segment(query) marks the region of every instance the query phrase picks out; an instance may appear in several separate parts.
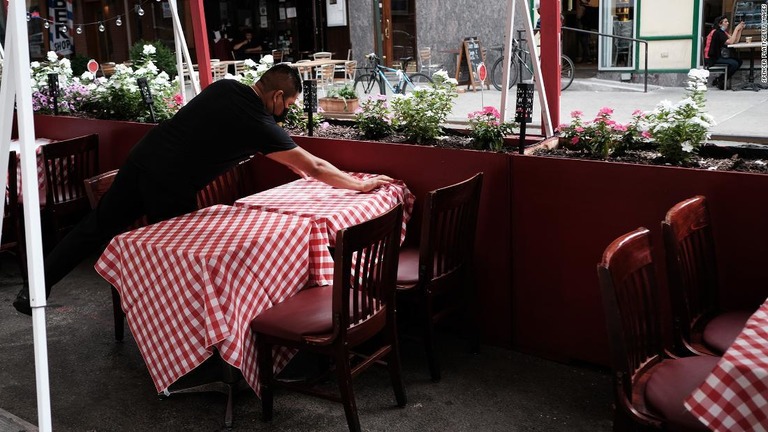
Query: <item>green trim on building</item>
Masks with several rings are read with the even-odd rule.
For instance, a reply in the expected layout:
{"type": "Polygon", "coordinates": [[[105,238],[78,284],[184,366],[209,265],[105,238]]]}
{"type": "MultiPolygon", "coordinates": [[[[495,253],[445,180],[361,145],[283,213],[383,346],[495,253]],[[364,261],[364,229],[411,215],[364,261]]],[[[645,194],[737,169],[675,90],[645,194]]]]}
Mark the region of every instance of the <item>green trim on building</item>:
{"type": "Polygon", "coordinates": [[[698,67],[698,57],[700,38],[699,36],[701,32],[700,29],[701,20],[700,13],[700,6],[701,0],[694,0],[693,18],[692,27],[693,34],[691,35],[693,40],[692,41],[691,62],[690,64],[692,69],[698,67]]]}
{"type": "MultiPolygon", "coordinates": [[[[692,34],[684,35],[640,36],[641,20],[641,16],[642,0],[637,0],[635,8],[636,10],[636,26],[635,30],[636,38],[646,40],[650,42],[657,41],[691,40],[691,68],[698,68],[698,54],[700,42],[699,37],[701,25],[700,20],[700,13],[702,0],[693,0],[692,30],[692,34]]],[[[639,60],[635,62],[635,71],[642,73],[643,69],[640,65],[640,55],[643,44],[635,43],[635,58],[639,60]]],[[[674,69],[649,69],[648,73],[671,73],[688,72],[688,70],[674,69]]]]}
{"type": "Polygon", "coordinates": [[[687,40],[692,39],[692,35],[665,35],[661,36],[639,36],[638,39],[644,39],[650,41],[658,41],[681,40],[687,40]]]}

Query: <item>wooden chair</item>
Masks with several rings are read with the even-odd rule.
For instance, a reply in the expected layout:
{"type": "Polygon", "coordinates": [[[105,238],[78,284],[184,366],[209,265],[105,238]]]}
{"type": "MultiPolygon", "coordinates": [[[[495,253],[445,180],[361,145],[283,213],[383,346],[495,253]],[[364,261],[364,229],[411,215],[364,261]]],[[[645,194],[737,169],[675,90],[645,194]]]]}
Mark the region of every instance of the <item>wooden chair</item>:
{"type": "Polygon", "coordinates": [[[665,354],[662,329],[658,317],[659,306],[655,272],[648,229],[639,228],[614,240],[605,250],[597,269],[610,340],[615,383],[614,430],[635,430],[637,426],[667,430],[704,431],[709,430],[684,408],[683,402],[714,368],[719,358],[711,356],[698,356],[678,358],[671,358],[665,354]]]}
{"type": "Polygon", "coordinates": [[[395,318],[394,296],[398,246],[402,220],[402,203],[382,215],[357,225],[341,230],[337,233],[333,286],[306,289],[267,310],[254,319],[251,324],[258,347],[259,374],[261,382],[262,415],[265,422],[272,419],[274,387],[281,386],[334,401],[343,403],[350,431],[361,431],[351,379],[380,360],[386,360],[398,407],[406,405],[406,394],[401,372],[395,318]],[[272,351],[274,345],[293,347],[318,353],[334,359],[340,394],[324,392],[311,386],[277,380],[273,375],[274,369],[272,351]],[[350,360],[352,349],[372,342],[378,343],[372,353],[353,365],[350,360]]]}
{"type": "Polygon", "coordinates": [[[239,61],[235,63],[235,75],[241,75],[250,68],[244,63],[246,62],[243,61],[239,61]]]}
{"type": "MultiPolygon", "coordinates": [[[[111,186],[119,170],[113,170],[85,179],[84,182],[84,187],[91,209],[95,209],[104,194],[111,186]]],[[[121,342],[124,338],[124,329],[125,315],[122,309],[119,294],[115,287],[111,285],[115,339],[121,342]]],[[[135,229],[148,224],[146,217],[142,217],[131,226],[129,230],[135,229]]]]}
{"type": "Polygon", "coordinates": [[[318,72],[317,74],[318,78],[317,81],[319,87],[321,85],[327,96],[328,91],[333,87],[334,83],[334,77],[335,65],[331,64],[324,64],[317,68],[318,72]]]}
{"type": "Polygon", "coordinates": [[[54,142],[41,147],[41,151],[44,162],[45,172],[46,201],[43,210],[43,214],[46,225],[48,239],[52,242],[49,246],[56,243],[90,211],[90,207],[84,185],[85,179],[95,176],[99,171],[99,143],[97,134],[90,135],[54,142]]]}
{"type": "Polygon", "coordinates": [[[198,208],[203,208],[218,204],[233,205],[236,200],[251,193],[248,187],[247,174],[247,165],[251,160],[249,159],[239,163],[231,169],[225,172],[212,181],[204,188],[197,193],[197,202],[198,208]]]}
{"type": "Polygon", "coordinates": [[[718,276],[713,231],[705,196],[696,196],[677,203],[669,210],[661,224],[664,238],[667,261],[667,270],[675,333],[674,338],[675,352],[679,355],[722,355],[737,337],[754,311],[723,311],[718,304],[718,276]]]}
{"type": "Polygon", "coordinates": [[[17,260],[22,278],[27,281],[26,253],[22,221],[18,195],[18,157],[15,151],[9,152],[8,173],[8,178],[6,188],[2,226],[2,237],[0,245],[0,252],[9,252],[15,255],[17,260]]]}
{"type": "Polygon", "coordinates": [[[302,59],[304,60],[299,60],[295,62],[296,67],[299,73],[304,80],[308,80],[311,76],[313,71],[311,66],[303,66],[299,65],[302,63],[306,63],[312,61],[313,60],[306,59],[302,59]]]}
{"type": "Polygon", "coordinates": [[[442,69],[442,64],[433,64],[431,58],[431,47],[426,47],[419,49],[419,72],[431,76],[436,71],[442,69]]]}
{"type": "MultiPolygon", "coordinates": [[[[419,244],[414,247],[405,247],[400,250],[397,283],[397,303],[408,302],[416,305],[424,325],[423,337],[432,381],[438,381],[442,378],[435,348],[434,325],[447,318],[453,313],[463,309],[469,315],[472,311],[467,306],[473,302],[473,280],[471,265],[474,253],[475,234],[483,174],[479,173],[467,180],[429,192],[426,197],[421,224],[421,236],[419,244]]],[[[477,328],[471,328],[472,350],[478,351],[477,328]]],[[[476,327],[475,318],[471,316],[467,323],[472,327],[476,327]]]]}
{"type": "Polygon", "coordinates": [[[345,82],[350,85],[354,83],[356,75],[357,65],[357,61],[353,60],[345,61],[344,68],[345,82]]]}
{"type": "Polygon", "coordinates": [[[312,54],[313,60],[330,59],[332,58],[332,53],[330,52],[325,52],[322,51],[312,54]]]}

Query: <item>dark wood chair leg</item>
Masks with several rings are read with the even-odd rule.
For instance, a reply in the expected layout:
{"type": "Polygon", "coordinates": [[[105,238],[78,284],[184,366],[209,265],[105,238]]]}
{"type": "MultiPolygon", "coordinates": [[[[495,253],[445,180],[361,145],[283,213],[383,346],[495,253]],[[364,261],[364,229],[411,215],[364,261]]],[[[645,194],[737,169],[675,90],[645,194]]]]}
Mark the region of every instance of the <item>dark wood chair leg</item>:
{"type": "Polygon", "coordinates": [[[402,374],[402,369],[400,357],[396,326],[392,324],[392,328],[388,336],[391,347],[391,351],[388,355],[387,362],[391,383],[393,387],[398,407],[404,407],[407,403],[407,396],[402,374]]]}
{"type": "Polygon", "coordinates": [[[425,315],[425,319],[423,333],[423,341],[431,376],[432,382],[439,382],[441,378],[441,374],[440,367],[435,348],[434,333],[433,304],[430,292],[425,294],[423,298],[425,315]]]}
{"type": "Polygon", "coordinates": [[[261,393],[262,411],[262,420],[268,422],[272,420],[273,414],[273,386],[272,382],[274,378],[273,371],[272,346],[264,342],[258,341],[257,353],[259,366],[259,377],[261,393]]]}
{"type": "Polygon", "coordinates": [[[341,397],[343,403],[348,426],[350,432],[360,432],[361,430],[352,383],[351,369],[348,352],[345,350],[340,350],[335,356],[338,383],[341,397]]]}
{"type": "Polygon", "coordinates": [[[111,286],[113,309],[115,336],[116,341],[123,341],[124,337],[124,324],[125,316],[123,311],[121,307],[120,297],[118,292],[114,286],[111,286]]]}

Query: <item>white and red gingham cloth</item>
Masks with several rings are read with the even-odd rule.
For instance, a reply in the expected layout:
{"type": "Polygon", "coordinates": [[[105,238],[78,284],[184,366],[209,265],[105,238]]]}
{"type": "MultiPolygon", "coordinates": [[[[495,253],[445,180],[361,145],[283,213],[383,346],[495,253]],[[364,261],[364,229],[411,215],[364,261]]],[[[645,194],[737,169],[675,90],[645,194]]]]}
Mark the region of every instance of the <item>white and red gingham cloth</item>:
{"type": "MultiPolygon", "coordinates": [[[[126,318],[158,392],[162,391],[211,356],[215,347],[225,361],[241,370],[246,381],[259,394],[255,343],[249,324],[260,313],[308,286],[332,284],[333,262],[318,226],[309,219],[288,215],[217,205],[119,235],[113,239],[95,265],[96,271],[119,291],[126,318]]],[[[293,352],[284,350],[276,352],[277,371],[286,365],[293,352]]]]}
{"type": "MultiPolygon", "coordinates": [[[[313,219],[325,234],[328,246],[335,247],[336,232],[341,229],[364,222],[382,214],[399,203],[403,203],[403,218],[401,236],[401,243],[405,239],[406,225],[411,215],[414,202],[414,196],[403,182],[398,180],[366,193],[351,190],[334,188],[313,178],[301,179],[237,200],[234,205],[265,211],[297,215],[313,219]]],[[[363,179],[375,176],[375,174],[359,173],[348,173],[352,176],[363,179]]]]}
{"type": "Polygon", "coordinates": [[[768,431],[768,300],[749,319],[744,329],[732,345],[726,352],[706,380],[685,401],[686,408],[713,431],[768,431]]]}
{"type": "MultiPolygon", "coordinates": [[[[41,147],[53,142],[53,140],[46,138],[36,138],[34,143],[36,151],[37,165],[38,187],[40,194],[40,207],[44,206],[46,201],[46,187],[45,170],[41,147]]],[[[17,165],[17,176],[18,196],[19,202],[22,202],[22,177],[20,160],[21,156],[20,141],[13,139],[15,140],[11,140],[10,150],[15,151],[19,162],[17,165]]]]}

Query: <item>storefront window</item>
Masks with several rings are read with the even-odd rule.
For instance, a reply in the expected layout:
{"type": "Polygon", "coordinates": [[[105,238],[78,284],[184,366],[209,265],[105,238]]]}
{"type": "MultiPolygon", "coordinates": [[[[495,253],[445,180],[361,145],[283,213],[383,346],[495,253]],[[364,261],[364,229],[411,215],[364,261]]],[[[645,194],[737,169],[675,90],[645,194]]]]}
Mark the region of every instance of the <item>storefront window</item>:
{"type": "MultiPolygon", "coordinates": [[[[600,23],[600,33],[626,37],[635,37],[635,16],[634,0],[601,0],[600,9],[601,18],[600,23]]],[[[600,69],[634,69],[635,61],[635,42],[628,40],[606,37],[599,37],[600,69]]]]}

